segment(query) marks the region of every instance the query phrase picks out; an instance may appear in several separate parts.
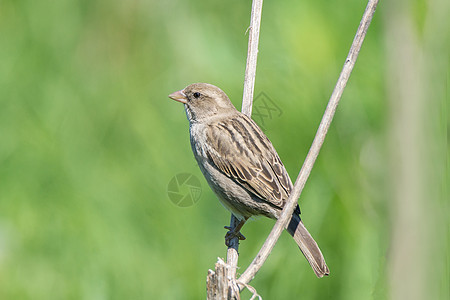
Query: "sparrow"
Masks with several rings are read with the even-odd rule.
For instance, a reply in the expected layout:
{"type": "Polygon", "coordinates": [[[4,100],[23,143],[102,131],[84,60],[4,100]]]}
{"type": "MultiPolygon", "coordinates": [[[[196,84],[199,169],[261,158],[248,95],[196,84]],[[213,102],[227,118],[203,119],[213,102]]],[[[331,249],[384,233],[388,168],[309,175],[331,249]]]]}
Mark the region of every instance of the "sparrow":
{"type": "MultiPolygon", "coordinates": [[[[227,233],[226,241],[235,236],[241,240],[246,238],[239,231],[246,221],[253,216],[265,216],[272,219],[278,219],[285,204],[293,188],[292,182],[278,154],[269,139],[252,119],[236,109],[226,94],[219,88],[213,85],[205,83],[194,83],[179,91],[170,94],[169,98],[183,103],[189,124],[190,138],[191,147],[196,160],[207,182],[225,208],[229,210],[239,221],[239,225],[227,233]]],[[[300,217],[300,210],[298,204],[286,229],[292,236],[314,271],[319,278],[330,274],[324,258],[317,244],[304,225],[300,217]]]]}

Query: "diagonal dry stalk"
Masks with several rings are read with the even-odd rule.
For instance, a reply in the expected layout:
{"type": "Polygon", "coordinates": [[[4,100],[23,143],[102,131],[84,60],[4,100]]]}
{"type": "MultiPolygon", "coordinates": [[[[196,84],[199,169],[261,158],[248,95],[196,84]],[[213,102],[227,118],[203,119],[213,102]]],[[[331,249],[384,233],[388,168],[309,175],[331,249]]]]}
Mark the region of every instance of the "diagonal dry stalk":
{"type": "MultiPolygon", "coordinates": [[[[259,252],[250,265],[240,277],[237,282],[241,290],[247,286],[262,266],[269,255],[282,232],[286,226],[294,210],[300,195],[311,172],[313,166],[322,146],[339,102],[356,61],[364,39],[378,3],[378,0],[369,0],[340,75],[333,91],[311,147],[294,185],[293,191],[288,199],[280,217],[275,224],[272,230],[259,252]]],[[[262,0],[253,0],[251,19],[247,62],[245,76],[242,112],[249,116],[251,115],[256,69],[257,57],[262,6],[262,0]]],[[[231,242],[227,252],[226,276],[222,279],[229,281],[222,283],[228,286],[228,295],[223,295],[224,298],[213,293],[214,297],[209,296],[210,291],[208,288],[208,299],[239,299],[239,292],[235,290],[236,284],[236,273],[238,258],[238,241],[236,237],[231,242]]],[[[230,225],[233,229],[238,223],[235,217],[231,216],[230,225]]],[[[211,278],[209,273],[208,278],[208,286],[211,278]]]]}
{"type": "Polygon", "coordinates": [[[338,104],[356,61],[364,39],[378,3],[378,0],[369,0],[361,21],[340,75],[333,91],[311,147],[294,185],[293,191],[288,199],[280,217],[275,224],[272,230],[259,252],[245,272],[238,278],[238,283],[247,284],[252,280],[263,264],[269,255],[278,239],[291,217],[300,195],[311,172],[313,166],[322,146],[334,115],[338,104]]]}

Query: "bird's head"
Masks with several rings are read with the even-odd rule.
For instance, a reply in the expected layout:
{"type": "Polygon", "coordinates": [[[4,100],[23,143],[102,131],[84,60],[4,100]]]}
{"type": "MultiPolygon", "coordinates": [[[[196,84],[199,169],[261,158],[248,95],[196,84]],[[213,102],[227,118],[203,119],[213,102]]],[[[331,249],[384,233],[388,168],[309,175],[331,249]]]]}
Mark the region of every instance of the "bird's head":
{"type": "Polygon", "coordinates": [[[226,94],[219,88],[213,85],[205,83],[194,83],[179,91],[173,93],[168,96],[170,98],[185,104],[186,113],[190,122],[196,122],[214,115],[237,111],[226,94]]]}

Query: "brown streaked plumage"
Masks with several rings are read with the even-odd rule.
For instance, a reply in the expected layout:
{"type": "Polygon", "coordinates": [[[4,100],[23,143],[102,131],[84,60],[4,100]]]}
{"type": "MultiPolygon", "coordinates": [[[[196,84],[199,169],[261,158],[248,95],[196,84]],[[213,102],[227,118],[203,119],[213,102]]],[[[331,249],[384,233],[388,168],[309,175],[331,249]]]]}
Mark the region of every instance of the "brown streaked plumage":
{"type": "MultiPolygon", "coordinates": [[[[263,215],[273,219],[278,218],[293,187],[287,172],[271,142],[254,121],[237,110],[223,91],[217,87],[204,83],[194,83],[182,90],[169,95],[170,98],[183,103],[190,123],[190,137],[192,150],[201,170],[210,186],[224,206],[232,212],[241,222],[236,232],[230,233],[243,238],[239,231],[246,220],[255,215],[263,215]]],[[[297,205],[289,224],[287,230],[293,237],[318,277],[328,275],[329,271],[322,254],[317,244],[304,226],[299,216],[300,210],[297,205]]]]}

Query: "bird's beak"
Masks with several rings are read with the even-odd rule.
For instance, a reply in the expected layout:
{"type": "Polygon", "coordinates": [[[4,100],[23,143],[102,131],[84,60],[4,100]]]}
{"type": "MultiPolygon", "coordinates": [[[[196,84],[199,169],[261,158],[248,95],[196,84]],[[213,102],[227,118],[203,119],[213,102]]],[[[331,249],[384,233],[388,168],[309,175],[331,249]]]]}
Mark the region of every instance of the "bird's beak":
{"type": "Polygon", "coordinates": [[[185,104],[187,103],[187,98],[183,91],[184,90],[180,90],[180,91],[175,92],[169,95],[168,97],[174,100],[182,103],[185,104]]]}

